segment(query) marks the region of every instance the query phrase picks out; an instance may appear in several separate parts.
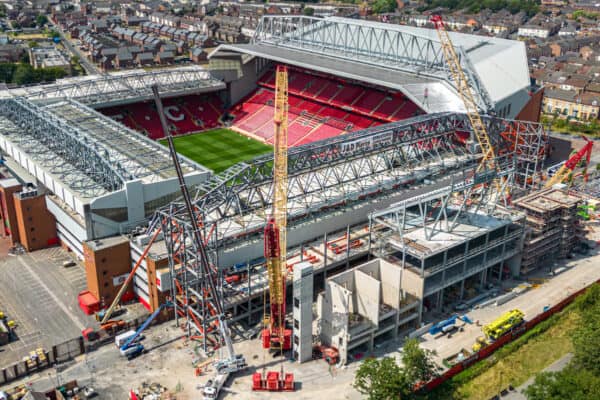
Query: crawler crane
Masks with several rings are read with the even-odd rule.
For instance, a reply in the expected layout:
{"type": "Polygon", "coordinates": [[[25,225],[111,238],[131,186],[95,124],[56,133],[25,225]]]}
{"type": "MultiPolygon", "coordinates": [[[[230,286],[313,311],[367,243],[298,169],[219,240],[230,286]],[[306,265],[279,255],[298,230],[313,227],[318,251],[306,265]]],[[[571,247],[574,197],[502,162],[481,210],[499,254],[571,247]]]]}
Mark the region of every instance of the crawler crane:
{"type": "MultiPolygon", "coordinates": [[[[264,254],[266,261],[269,286],[270,314],[265,316],[264,321],[265,326],[262,332],[262,344],[264,349],[272,349],[280,353],[283,357],[283,351],[291,349],[291,337],[292,331],[286,327],[285,319],[286,305],[286,254],[287,242],[286,238],[287,218],[287,188],[288,184],[287,167],[287,136],[288,114],[288,75],[286,66],[277,66],[276,79],[274,130],[273,200],[272,213],[264,230],[264,254]]],[[[282,366],[281,371],[257,372],[253,375],[253,384],[252,389],[256,391],[294,391],[294,379],[293,374],[289,373],[284,374],[282,366]]]]}

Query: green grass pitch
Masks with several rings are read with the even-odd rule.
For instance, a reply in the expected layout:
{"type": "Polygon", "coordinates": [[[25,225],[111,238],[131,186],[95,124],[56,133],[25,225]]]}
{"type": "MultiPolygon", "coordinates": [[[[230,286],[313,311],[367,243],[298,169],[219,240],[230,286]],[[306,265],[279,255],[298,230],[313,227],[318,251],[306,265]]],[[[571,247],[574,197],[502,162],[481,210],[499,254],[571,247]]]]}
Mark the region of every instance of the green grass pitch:
{"type": "MultiPolygon", "coordinates": [[[[174,143],[177,152],[218,173],[239,162],[249,160],[255,157],[272,151],[272,147],[231,130],[220,128],[196,134],[178,137],[174,137],[174,143]]],[[[159,142],[167,146],[166,139],[159,142]]]]}

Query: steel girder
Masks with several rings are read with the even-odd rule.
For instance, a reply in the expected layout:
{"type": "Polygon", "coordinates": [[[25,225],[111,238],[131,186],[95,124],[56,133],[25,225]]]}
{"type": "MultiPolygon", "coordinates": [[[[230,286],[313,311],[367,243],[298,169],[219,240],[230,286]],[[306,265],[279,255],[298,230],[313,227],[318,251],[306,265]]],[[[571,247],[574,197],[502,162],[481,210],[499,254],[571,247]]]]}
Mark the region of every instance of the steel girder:
{"type": "Polygon", "coordinates": [[[85,197],[94,197],[100,190],[113,191],[118,190],[123,187],[125,181],[131,178],[130,173],[114,162],[106,148],[91,140],[83,133],[67,125],[60,119],[24,98],[0,99],[0,114],[20,129],[20,135],[15,138],[27,153],[36,156],[42,161],[46,161],[46,166],[52,168],[48,172],[61,176],[74,190],[78,191],[85,197]]]}
{"type": "MultiPolygon", "coordinates": [[[[468,121],[464,114],[441,113],[426,115],[373,128],[290,149],[288,154],[290,219],[343,202],[353,201],[374,192],[385,190],[416,178],[411,173],[419,169],[426,170],[428,163],[449,164],[443,157],[467,156],[469,152],[463,145],[457,146],[454,135],[455,131],[470,132],[468,121]]],[[[271,204],[273,155],[265,155],[250,162],[238,164],[198,187],[194,196],[198,212],[202,214],[200,219],[205,225],[219,224],[222,237],[231,229],[240,233],[261,228],[271,204]]],[[[487,127],[495,147],[503,154],[510,171],[529,161],[516,154],[513,143],[506,140],[500,133],[514,129],[540,132],[542,127],[536,124],[503,120],[484,116],[483,120],[487,127]]],[[[541,139],[529,147],[543,146],[545,142],[541,139]]],[[[535,161],[539,172],[540,160],[535,161]]],[[[512,176],[506,183],[513,184],[512,176]]],[[[179,215],[172,215],[178,218],[184,218],[179,215]]]]}
{"type": "Polygon", "coordinates": [[[138,70],[114,74],[99,75],[73,79],[48,85],[15,90],[30,99],[47,99],[64,98],[75,99],[85,104],[98,104],[127,99],[146,99],[152,97],[150,86],[157,84],[162,92],[167,96],[171,93],[195,90],[202,87],[207,88],[221,89],[225,87],[223,83],[213,78],[209,71],[197,66],[148,71],[138,70]]]}
{"type": "MultiPolygon", "coordinates": [[[[335,18],[320,18],[304,16],[268,15],[261,18],[252,40],[253,44],[273,45],[345,60],[352,62],[358,62],[391,69],[411,74],[417,74],[444,80],[456,88],[443,54],[439,40],[406,32],[396,28],[390,24],[374,24],[359,20],[335,18]]],[[[494,106],[487,90],[483,85],[465,51],[462,47],[457,46],[457,53],[463,68],[478,100],[480,108],[485,111],[492,110],[494,106]]]]}
{"type": "Polygon", "coordinates": [[[460,177],[454,176],[451,184],[425,194],[406,199],[383,210],[371,213],[369,217],[371,223],[380,224],[399,234],[402,242],[404,241],[403,233],[408,230],[419,227],[423,228],[426,240],[430,240],[439,232],[452,232],[459,222],[460,217],[469,217],[469,212],[475,215],[481,210],[492,216],[501,197],[515,173],[515,162],[511,161],[510,157],[502,156],[497,159],[498,170],[479,170],[477,165],[465,168],[460,177]],[[471,197],[476,190],[480,201],[470,204],[471,197]],[[495,180],[503,182],[499,190],[491,183],[495,180]],[[462,194],[458,198],[456,194],[462,194]]]}
{"type": "MultiPolygon", "coordinates": [[[[146,138],[108,117],[72,99],[66,99],[42,106],[45,110],[66,121],[65,125],[86,133],[86,137],[104,147],[109,154],[112,163],[128,171],[131,178],[140,178],[154,176],[155,181],[160,179],[160,174],[170,177],[174,175],[174,171],[172,161],[166,149],[156,142],[146,138]]],[[[183,163],[184,173],[188,173],[191,169],[188,164],[183,163]]]]}
{"type": "MultiPolygon", "coordinates": [[[[464,146],[456,141],[455,131],[465,129],[466,117],[454,114],[419,116],[407,122],[394,123],[290,150],[288,157],[289,173],[288,189],[289,193],[289,215],[292,220],[342,204],[363,201],[365,197],[396,189],[401,185],[443,174],[449,169],[459,169],[473,161],[474,157],[468,155],[464,146]]],[[[205,226],[218,225],[219,234],[215,236],[219,240],[236,233],[242,234],[260,230],[271,207],[272,181],[272,155],[259,158],[248,164],[239,164],[221,175],[215,177],[197,191],[195,200],[200,219],[205,226]]],[[[178,211],[168,217],[178,219],[180,224],[187,224],[180,207],[174,207],[178,211]]]]}

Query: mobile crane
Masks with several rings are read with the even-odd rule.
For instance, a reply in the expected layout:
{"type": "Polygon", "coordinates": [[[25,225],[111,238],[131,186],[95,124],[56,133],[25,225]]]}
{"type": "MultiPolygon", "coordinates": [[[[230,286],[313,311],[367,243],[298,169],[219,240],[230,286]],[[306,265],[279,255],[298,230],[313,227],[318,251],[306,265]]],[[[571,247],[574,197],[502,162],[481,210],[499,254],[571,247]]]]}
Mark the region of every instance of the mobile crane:
{"type": "Polygon", "coordinates": [[[202,272],[208,283],[208,289],[215,311],[215,316],[221,337],[224,341],[226,356],[213,364],[217,374],[205,387],[203,393],[205,399],[216,399],[223,385],[231,374],[246,368],[247,364],[243,355],[235,354],[220,296],[212,276],[211,266],[199,226],[196,214],[194,211],[192,203],[175,148],[172,136],[166,122],[162,102],[160,98],[157,85],[153,85],[152,89],[162,128],[168,143],[169,149],[177,175],[188,218],[192,229],[194,244],[199,253],[202,272]]]}
{"type": "Polygon", "coordinates": [[[586,171],[584,174],[584,180],[587,181],[587,166],[589,165],[592,152],[593,145],[593,141],[590,140],[584,137],[587,142],[582,149],[570,157],[556,173],[548,180],[544,186],[545,188],[549,188],[556,184],[561,183],[570,175],[577,166],[585,157],[586,163],[586,171]]]}

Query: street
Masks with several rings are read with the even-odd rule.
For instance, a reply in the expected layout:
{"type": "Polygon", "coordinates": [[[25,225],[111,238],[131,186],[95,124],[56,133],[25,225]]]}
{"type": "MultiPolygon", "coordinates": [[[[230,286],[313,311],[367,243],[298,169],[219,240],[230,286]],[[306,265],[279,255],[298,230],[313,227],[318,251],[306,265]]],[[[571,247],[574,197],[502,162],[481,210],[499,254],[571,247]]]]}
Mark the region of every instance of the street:
{"type": "Polygon", "coordinates": [[[49,23],[53,28],[57,32],[58,32],[61,38],[61,42],[69,51],[72,55],[78,57],[82,66],[88,75],[96,74],[100,74],[102,73],[94,64],[90,62],[85,55],[77,47],[72,44],[63,31],[60,26],[56,25],[49,19],[49,23]]]}

